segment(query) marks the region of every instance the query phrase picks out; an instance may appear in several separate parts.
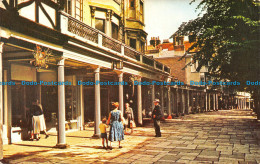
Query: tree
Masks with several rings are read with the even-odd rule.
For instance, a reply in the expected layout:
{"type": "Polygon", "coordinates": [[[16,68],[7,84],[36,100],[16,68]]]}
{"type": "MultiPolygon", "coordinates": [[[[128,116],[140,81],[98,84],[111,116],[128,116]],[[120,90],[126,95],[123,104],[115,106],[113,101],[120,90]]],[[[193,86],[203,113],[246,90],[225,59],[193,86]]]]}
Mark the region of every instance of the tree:
{"type": "MultiPolygon", "coordinates": [[[[246,91],[251,92],[255,101],[256,112],[258,113],[258,120],[260,117],[260,107],[259,100],[260,94],[259,90],[260,85],[257,86],[253,85],[247,85],[247,81],[255,82],[260,80],[260,72],[259,33],[259,2],[252,0],[201,0],[201,1],[196,9],[202,9],[198,18],[187,23],[181,25],[176,33],[182,35],[191,35],[196,38],[196,41],[188,50],[187,52],[197,50],[193,57],[196,62],[197,60],[199,64],[198,71],[204,65],[208,66],[209,74],[219,80],[221,79],[240,82],[240,86],[236,86],[238,91],[246,91]]],[[[197,0],[192,0],[191,3],[195,2],[197,0]]]]}

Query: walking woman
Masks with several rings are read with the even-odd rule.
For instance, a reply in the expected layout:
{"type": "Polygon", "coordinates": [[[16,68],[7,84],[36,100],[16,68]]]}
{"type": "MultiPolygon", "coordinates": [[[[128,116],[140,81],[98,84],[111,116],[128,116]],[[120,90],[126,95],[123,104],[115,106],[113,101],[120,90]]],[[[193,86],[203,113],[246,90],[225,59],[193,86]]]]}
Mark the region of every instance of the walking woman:
{"type": "Polygon", "coordinates": [[[107,125],[111,124],[110,125],[110,132],[109,134],[110,148],[112,151],[112,142],[117,141],[118,141],[119,147],[120,148],[122,148],[122,146],[120,146],[120,141],[124,140],[123,124],[124,120],[124,119],[120,110],[118,110],[119,104],[118,102],[114,102],[113,104],[112,102],[112,108],[113,106],[111,113],[110,111],[109,117],[107,121],[107,125]]]}
{"type": "Polygon", "coordinates": [[[32,127],[33,129],[31,135],[31,140],[33,140],[35,138],[37,140],[41,139],[40,138],[40,132],[43,131],[46,136],[47,139],[49,135],[47,134],[46,129],[45,119],[44,118],[42,106],[37,99],[36,102],[33,103],[32,110],[32,127]]]}

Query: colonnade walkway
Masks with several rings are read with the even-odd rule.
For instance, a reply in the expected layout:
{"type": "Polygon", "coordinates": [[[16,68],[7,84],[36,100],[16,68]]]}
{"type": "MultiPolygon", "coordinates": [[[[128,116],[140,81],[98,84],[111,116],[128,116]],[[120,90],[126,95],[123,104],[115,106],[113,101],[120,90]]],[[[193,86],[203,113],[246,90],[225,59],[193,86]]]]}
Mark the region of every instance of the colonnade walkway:
{"type": "Polygon", "coordinates": [[[56,144],[57,136],[52,135],[47,139],[42,139],[39,141],[25,141],[18,143],[4,146],[4,161],[11,163],[89,163],[170,163],[174,162],[181,163],[260,163],[260,122],[256,122],[256,117],[251,110],[222,110],[212,112],[192,114],[184,116],[178,119],[167,120],[161,124],[162,132],[162,137],[158,138],[154,138],[154,130],[151,122],[143,127],[137,127],[133,135],[126,135],[125,139],[122,143],[123,148],[117,148],[117,143],[113,143],[114,149],[110,150],[102,149],[101,144],[101,139],[92,139],[93,132],[93,128],[88,128],[83,131],[70,132],[66,134],[67,143],[71,146],[67,149],[56,149],[52,147],[56,144]]]}

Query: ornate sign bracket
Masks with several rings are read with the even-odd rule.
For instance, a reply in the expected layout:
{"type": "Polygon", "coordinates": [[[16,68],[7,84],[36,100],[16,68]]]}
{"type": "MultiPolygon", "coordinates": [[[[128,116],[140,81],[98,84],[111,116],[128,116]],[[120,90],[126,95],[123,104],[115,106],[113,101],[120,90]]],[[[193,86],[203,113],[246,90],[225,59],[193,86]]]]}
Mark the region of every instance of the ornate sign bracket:
{"type": "Polygon", "coordinates": [[[36,48],[33,53],[35,60],[33,63],[35,67],[36,66],[37,69],[42,68],[43,68],[47,69],[48,67],[47,63],[49,62],[49,57],[51,54],[51,50],[49,48],[45,48],[43,51],[43,48],[40,48],[42,47],[37,45],[36,48]]]}

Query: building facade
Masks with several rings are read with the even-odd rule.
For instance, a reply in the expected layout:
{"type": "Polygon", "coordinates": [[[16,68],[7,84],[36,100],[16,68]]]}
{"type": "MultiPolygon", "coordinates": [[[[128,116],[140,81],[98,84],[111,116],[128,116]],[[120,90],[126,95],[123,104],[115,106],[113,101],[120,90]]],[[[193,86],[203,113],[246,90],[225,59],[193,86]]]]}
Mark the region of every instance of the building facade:
{"type": "Polygon", "coordinates": [[[4,144],[17,142],[28,137],[28,126],[27,122],[30,118],[28,112],[32,103],[38,99],[43,106],[46,122],[48,129],[56,129],[56,122],[58,131],[57,147],[66,147],[65,130],[76,129],[82,130],[87,121],[94,121],[94,136],[99,136],[100,132],[98,126],[102,117],[107,117],[111,107],[109,102],[118,101],[122,112],[124,111],[124,102],[130,102],[134,110],[135,117],[138,124],[142,126],[143,109],[151,111],[156,92],[154,85],[135,85],[135,81],[141,82],[148,81],[164,81],[169,78],[170,74],[169,68],[143,53],[146,36],[144,25],[143,1],[111,0],[71,0],[63,1],[47,0],[41,1],[27,0],[19,1],[9,0],[0,3],[0,53],[1,57],[0,64],[0,69],[2,73],[0,77],[2,84],[0,90],[1,99],[0,108],[0,121],[3,126],[2,137],[4,144]],[[136,42],[134,47],[133,38],[136,42]]]}

